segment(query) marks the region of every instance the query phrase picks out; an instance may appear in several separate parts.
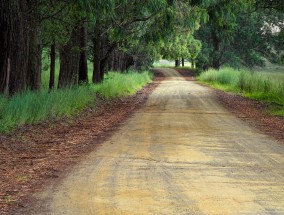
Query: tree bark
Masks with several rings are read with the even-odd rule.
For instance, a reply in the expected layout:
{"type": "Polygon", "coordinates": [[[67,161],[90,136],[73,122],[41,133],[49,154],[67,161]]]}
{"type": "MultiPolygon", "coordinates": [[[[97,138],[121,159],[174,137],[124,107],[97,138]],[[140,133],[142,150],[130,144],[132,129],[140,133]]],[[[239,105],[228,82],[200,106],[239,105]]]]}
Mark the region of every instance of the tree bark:
{"type": "Polygon", "coordinates": [[[104,79],[105,70],[107,65],[107,63],[112,53],[115,49],[117,47],[117,43],[112,43],[114,44],[109,44],[109,45],[108,49],[104,50],[104,57],[101,59],[100,64],[100,71],[101,81],[105,80],[104,79]]]}
{"type": "MultiPolygon", "coordinates": [[[[40,90],[41,88],[41,79],[42,59],[42,45],[40,33],[40,24],[39,17],[31,17],[31,22],[30,20],[31,25],[30,36],[29,59],[28,74],[27,78],[28,80],[28,88],[31,90],[40,90]]],[[[36,13],[36,12],[37,11],[33,12],[36,13]]]]}
{"type": "Polygon", "coordinates": [[[185,65],[185,61],[183,57],[182,59],[182,67],[186,66],[185,65]]]}
{"type": "Polygon", "coordinates": [[[55,48],[55,44],[54,42],[51,46],[50,53],[50,73],[49,88],[51,91],[54,87],[55,83],[55,65],[56,55],[55,48]]]}
{"type": "Polygon", "coordinates": [[[175,67],[179,67],[180,65],[180,60],[178,59],[176,60],[175,61],[175,67]]]}
{"type": "MultiPolygon", "coordinates": [[[[0,17],[0,51],[0,93],[7,93],[9,82],[9,76],[10,76],[7,70],[8,70],[8,64],[7,66],[9,59],[9,48],[6,40],[8,39],[8,25],[7,27],[8,22],[6,21],[9,21],[5,19],[5,15],[4,15],[0,17]]],[[[1,1],[1,7],[3,3],[1,1]]],[[[2,12],[2,8],[1,10],[1,14],[3,14],[2,12]]]]}
{"type": "Polygon", "coordinates": [[[212,66],[214,69],[219,70],[220,68],[220,42],[216,33],[216,32],[213,31],[215,30],[212,30],[211,37],[214,50],[212,58],[213,59],[212,66]]]}
{"type": "Polygon", "coordinates": [[[118,63],[119,59],[119,54],[118,50],[115,50],[113,54],[113,60],[112,69],[116,71],[118,70],[119,66],[119,61],[118,63]]]}
{"type": "Polygon", "coordinates": [[[141,65],[139,61],[139,57],[138,56],[134,56],[133,59],[134,63],[133,61],[134,67],[134,68],[136,71],[140,71],[141,69],[141,65]]]}
{"type": "Polygon", "coordinates": [[[80,53],[79,70],[79,83],[88,83],[88,73],[87,56],[87,24],[86,20],[83,20],[82,26],[80,30],[81,31],[80,34],[80,53]]]}
{"type": "Polygon", "coordinates": [[[95,25],[93,40],[93,75],[92,79],[93,83],[98,83],[102,81],[101,76],[100,70],[101,70],[100,62],[101,58],[101,31],[99,23],[98,19],[95,25]]]}
{"type": "Polygon", "coordinates": [[[80,31],[78,27],[75,27],[72,32],[71,35],[70,39],[67,44],[61,47],[60,50],[60,68],[59,77],[58,88],[69,87],[78,84],[78,74],[79,68],[80,52],[79,48],[80,42],[80,31]]]}
{"type": "Polygon", "coordinates": [[[0,0],[0,26],[1,30],[0,37],[0,45],[1,49],[0,60],[0,92],[3,93],[12,94],[22,92],[26,89],[27,83],[28,60],[29,56],[29,23],[27,17],[28,5],[26,0],[10,1],[0,0]]]}

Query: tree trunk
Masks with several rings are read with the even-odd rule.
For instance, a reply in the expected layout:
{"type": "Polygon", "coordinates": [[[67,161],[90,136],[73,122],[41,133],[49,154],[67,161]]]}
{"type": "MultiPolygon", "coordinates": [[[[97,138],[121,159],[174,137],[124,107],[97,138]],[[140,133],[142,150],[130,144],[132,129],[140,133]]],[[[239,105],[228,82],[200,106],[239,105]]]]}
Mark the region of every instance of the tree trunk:
{"type": "Polygon", "coordinates": [[[51,91],[54,87],[55,83],[55,65],[56,55],[55,48],[55,44],[54,42],[51,46],[50,53],[50,73],[49,88],[51,91]]]}
{"type": "Polygon", "coordinates": [[[115,50],[113,54],[113,62],[112,69],[115,71],[120,70],[118,69],[119,67],[119,61],[118,63],[119,59],[119,54],[118,50],[115,50]]]}
{"type": "Polygon", "coordinates": [[[60,68],[59,77],[58,88],[67,87],[78,84],[78,74],[79,68],[80,52],[78,48],[80,44],[80,30],[77,26],[72,31],[70,39],[67,44],[60,48],[60,68]]]}
{"type": "Polygon", "coordinates": [[[28,6],[26,0],[16,1],[12,1],[0,0],[0,26],[1,30],[0,37],[0,45],[1,49],[0,60],[0,92],[10,94],[22,92],[26,89],[29,52],[29,23],[27,17],[28,6]]]}
{"type": "Polygon", "coordinates": [[[179,67],[180,65],[180,60],[178,59],[176,60],[175,61],[175,67],[179,67]]]}
{"type": "Polygon", "coordinates": [[[82,26],[80,30],[81,30],[80,34],[80,53],[79,70],[79,83],[88,83],[88,73],[87,56],[87,24],[86,20],[83,20],[83,22],[82,26]]]}
{"type": "Polygon", "coordinates": [[[117,43],[110,44],[106,39],[105,37],[104,43],[106,48],[103,50],[102,51],[103,56],[100,61],[100,71],[101,81],[105,80],[104,79],[105,72],[108,61],[109,60],[111,55],[117,46],[117,43]]]}
{"type": "Polygon", "coordinates": [[[216,33],[215,31],[214,33],[214,29],[211,34],[212,41],[214,49],[213,54],[212,52],[213,56],[212,55],[213,60],[212,67],[217,70],[221,69],[220,68],[220,42],[216,33]]]}
{"type": "Polygon", "coordinates": [[[139,61],[139,57],[135,56],[133,58],[134,63],[133,61],[134,67],[134,68],[136,71],[140,71],[141,70],[141,66],[139,61]]]}
{"type": "Polygon", "coordinates": [[[183,57],[182,59],[182,67],[186,66],[185,65],[185,61],[183,57]]]}
{"type": "Polygon", "coordinates": [[[99,23],[98,19],[95,25],[93,41],[93,75],[92,79],[93,83],[98,83],[102,81],[101,76],[100,70],[101,68],[100,64],[101,58],[101,31],[99,23]]]}
{"type": "Polygon", "coordinates": [[[29,56],[28,77],[27,75],[28,83],[28,88],[31,90],[40,90],[41,86],[41,78],[42,58],[42,44],[40,34],[40,25],[39,20],[35,20],[40,18],[36,17],[31,17],[32,20],[30,21],[31,25],[30,36],[30,43],[29,56]]]}
{"type": "MultiPolygon", "coordinates": [[[[10,65],[9,60],[10,62],[9,53],[9,48],[7,42],[8,37],[9,39],[8,29],[8,25],[7,27],[8,22],[9,21],[5,19],[5,15],[1,16],[0,17],[0,62],[0,93],[8,93],[10,70],[8,64],[10,65]]],[[[1,1],[1,7],[3,3],[1,1]]],[[[2,8],[1,10],[1,15],[2,13],[2,8]]]]}
{"type": "Polygon", "coordinates": [[[107,70],[109,71],[113,70],[112,69],[113,55],[111,55],[107,63],[107,70]]]}

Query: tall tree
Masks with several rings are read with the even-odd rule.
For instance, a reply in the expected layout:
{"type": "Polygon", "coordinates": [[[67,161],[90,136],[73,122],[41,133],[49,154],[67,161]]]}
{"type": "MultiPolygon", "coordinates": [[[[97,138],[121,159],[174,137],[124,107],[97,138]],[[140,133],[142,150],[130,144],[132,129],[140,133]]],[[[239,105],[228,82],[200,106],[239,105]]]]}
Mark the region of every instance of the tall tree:
{"type": "Polygon", "coordinates": [[[280,46],[273,43],[280,40],[278,38],[278,33],[273,32],[273,26],[280,26],[280,30],[284,17],[270,8],[268,13],[267,9],[260,9],[252,2],[247,2],[246,4],[234,7],[234,5],[215,5],[216,10],[209,9],[209,13],[212,13],[210,21],[204,25],[196,32],[195,36],[202,41],[202,50],[198,57],[198,66],[202,69],[206,69],[210,67],[218,69],[223,65],[227,65],[235,67],[242,67],[240,66],[252,67],[256,65],[260,66],[264,65],[264,58],[275,60],[279,58],[274,53],[279,50],[277,55],[281,56],[280,46]],[[223,13],[223,16],[217,13],[223,13]]]}
{"type": "Polygon", "coordinates": [[[88,34],[87,29],[87,20],[83,18],[82,23],[80,30],[80,51],[79,70],[79,75],[78,77],[79,83],[87,83],[88,81],[88,76],[87,51],[88,34]]]}
{"type": "Polygon", "coordinates": [[[15,0],[11,1],[1,0],[0,3],[0,26],[1,30],[0,45],[1,49],[0,62],[0,92],[10,94],[22,92],[26,89],[27,85],[28,64],[29,54],[29,33],[28,10],[29,10],[27,0],[15,0]]]}
{"type": "Polygon", "coordinates": [[[59,51],[60,55],[60,68],[59,77],[58,88],[66,87],[78,84],[79,69],[80,55],[80,47],[79,49],[80,41],[80,30],[81,30],[79,26],[76,26],[71,33],[69,41],[65,45],[61,46],[59,51]]]}
{"type": "Polygon", "coordinates": [[[28,74],[27,79],[28,77],[28,88],[32,90],[40,90],[41,86],[41,78],[42,56],[42,48],[41,27],[41,14],[40,7],[41,1],[28,1],[29,15],[29,21],[30,31],[29,38],[30,44],[29,51],[28,74]]]}

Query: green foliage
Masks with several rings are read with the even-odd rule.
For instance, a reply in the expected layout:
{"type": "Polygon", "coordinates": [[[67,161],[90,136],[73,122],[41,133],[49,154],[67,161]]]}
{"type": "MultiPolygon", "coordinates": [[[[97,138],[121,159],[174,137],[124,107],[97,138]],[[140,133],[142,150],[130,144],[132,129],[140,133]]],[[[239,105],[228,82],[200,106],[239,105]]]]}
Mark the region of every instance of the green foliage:
{"type": "Polygon", "coordinates": [[[181,34],[177,36],[173,36],[172,40],[164,44],[162,48],[163,52],[163,57],[170,60],[173,60],[182,58],[187,59],[195,59],[201,50],[201,42],[198,40],[194,39],[192,35],[188,33],[189,34],[181,34]]]}
{"type": "Polygon", "coordinates": [[[110,28],[108,22],[104,22],[104,28],[108,29],[108,36],[111,42],[119,42],[119,47],[127,53],[139,59],[139,63],[145,66],[151,64],[161,56],[166,56],[169,58],[174,58],[174,55],[180,57],[188,58],[195,57],[198,53],[201,47],[201,43],[192,37],[192,32],[198,28],[201,21],[205,21],[208,17],[206,12],[207,11],[200,7],[200,4],[189,4],[188,2],[178,1],[149,0],[147,1],[136,1],[135,4],[118,5],[113,13],[116,21],[114,26],[111,20],[113,27],[110,28]]]}
{"type": "Polygon", "coordinates": [[[84,109],[95,104],[95,99],[97,94],[105,98],[110,99],[131,95],[135,93],[148,83],[151,82],[152,74],[149,72],[136,73],[132,72],[125,74],[111,72],[108,75],[106,80],[102,83],[98,85],[90,85],[64,89],[56,90],[49,92],[46,89],[39,92],[32,92],[28,91],[23,94],[16,95],[10,98],[0,97],[0,132],[8,132],[17,127],[26,124],[32,124],[48,120],[57,119],[63,117],[70,117],[80,113],[84,109]]]}
{"type": "MultiPolygon", "coordinates": [[[[259,1],[238,1],[226,1],[226,4],[222,4],[223,1],[216,1],[208,6],[209,22],[204,25],[195,33],[195,37],[202,41],[202,50],[197,59],[199,67],[205,70],[211,67],[213,68],[217,68],[221,66],[230,66],[235,68],[239,68],[243,66],[251,68],[255,66],[264,66],[264,60],[265,58],[274,63],[281,63],[283,56],[283,39],[282,35],[283,31],[283,14],[274,9],[268,10],[265,8],[260,7],[259,1]],[[274,31],[275,27],[280,29],[279,34],[274,31]]],[[[271,5],[278,5],[275,1],[271,1],[271,5]]]]}
{"type": "Polygon", "coordinates": [[[201,82],[206,83],[219,89],[232,92],[239,93],[247,97],[272,103],[279,105],[280,108],[275,113],[279,113],[283,112],[284,108],[284,80],[280,78],[276,79],[271,79],[269,75],[250,71],[246,70],[235,70],[231,68],[223,68],[218,71],[216,70],[209,70],[200,74],[199,79],[201,82]]]}

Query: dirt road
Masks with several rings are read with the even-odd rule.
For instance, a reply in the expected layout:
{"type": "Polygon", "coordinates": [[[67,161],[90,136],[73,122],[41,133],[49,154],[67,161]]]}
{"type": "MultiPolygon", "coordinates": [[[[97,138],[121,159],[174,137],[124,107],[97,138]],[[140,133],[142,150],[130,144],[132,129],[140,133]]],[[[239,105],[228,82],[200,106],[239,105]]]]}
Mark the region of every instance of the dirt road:
{"type": "Polygon", "coordinates": [[[191,82],[185,81],[174,69],[162,69],[164,74],[169,77],[151,95],[145,107],[141,109],[125,122],[115,134],[95,152],[93,152],[82,162],[73,169],[60,184],[48,187],[45,191],[37,195],[39,202],[29,213],[34,214],[132,214],[280,214],[284,214],[284,146],[255,130],[239,119],[233,116],[216,102],[213,93],[208,89],[191,82]]]}

